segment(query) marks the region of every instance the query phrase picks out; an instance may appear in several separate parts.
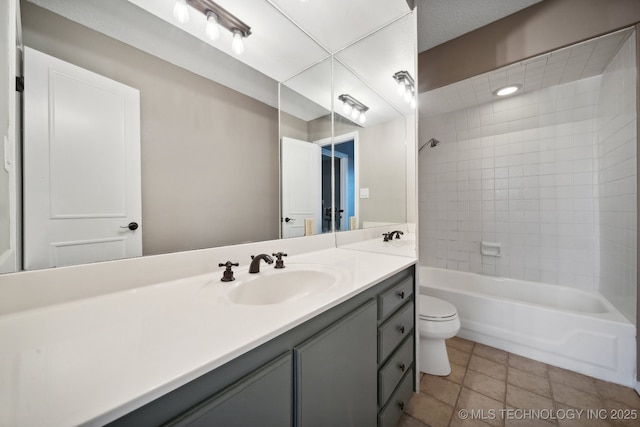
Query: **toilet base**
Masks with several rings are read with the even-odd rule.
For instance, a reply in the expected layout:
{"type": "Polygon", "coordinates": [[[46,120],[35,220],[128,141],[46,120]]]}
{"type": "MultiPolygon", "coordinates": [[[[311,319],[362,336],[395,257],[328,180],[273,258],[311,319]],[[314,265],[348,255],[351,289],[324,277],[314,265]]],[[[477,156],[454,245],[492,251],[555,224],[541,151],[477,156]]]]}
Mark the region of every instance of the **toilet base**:
{"type": "Polygon", "coordinates": [[[420,371],[431,375],[442,376],[448,376],[451,372],[451,368],[446,347],[445,340],[441,338],[435,339],[431,339],[420,336],[419,367],[418,365],[420,371]]]}

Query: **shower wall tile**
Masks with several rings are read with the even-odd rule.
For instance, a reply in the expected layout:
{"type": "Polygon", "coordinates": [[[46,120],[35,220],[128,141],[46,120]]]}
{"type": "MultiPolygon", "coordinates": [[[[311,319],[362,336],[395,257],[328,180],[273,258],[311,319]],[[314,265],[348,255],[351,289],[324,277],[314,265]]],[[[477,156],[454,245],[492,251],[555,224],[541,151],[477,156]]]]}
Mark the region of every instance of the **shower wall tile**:
{"type": "MultiPolygon", "coordinates": [[[[600,77],[596,76],[576,82],[568,83],[475,107],[426,119],[420,123],[421,134],[443,141],[436,147],[427,147],[420,153],[421,253],[427,265],[499,276],[567,285],[585,289],[597,290],[599,273],[597,154],[594,147],[596,136],[596,114],[600,77]],[[480,241],[500,242],[502,246],[502,257],[481,255],[480,241]]],[[[619,198],[611,203],[626,203],[619,198]]]]}
{"type": "Polygon", "coordinates": [[[425,148],[420,155],[420,192],[421,262],[438,267],[565,285],[602,292],[630,321],[635,322],[637,229],[636,143],[637,139],[635,35],[621,42],[622,47],[602,75],[559,85],[476,107],[422,119],[419,126],[422,135],[439,139],[443,143],[434,148],[425,148]],[[480,251],[481,240],[502,243],[502,257],[483,256],[480,251]]]}
{"type": "Polygon", "coordinates": [[[636,219],[637,215],[636,202],[636,140],[637,122],[635,94],[636,94],[635,36],[630,36],[602,75],[602,82],[597,111],[597,151],[599,164],[598,189],[599,193],[600,241],[599,253],[601,266],[600,281],[600,290],[630,321],[635,322],[636,314],[636,252],[637,248],[636,235],[636,219]]]}

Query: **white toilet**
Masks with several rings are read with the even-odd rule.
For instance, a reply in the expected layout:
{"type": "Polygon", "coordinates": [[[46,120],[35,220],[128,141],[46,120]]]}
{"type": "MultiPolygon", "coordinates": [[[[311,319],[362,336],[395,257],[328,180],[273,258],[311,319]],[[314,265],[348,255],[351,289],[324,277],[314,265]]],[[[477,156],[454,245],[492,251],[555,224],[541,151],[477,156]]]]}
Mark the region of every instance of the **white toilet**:
{"type": "Polygon", "coordinates": [[[419,329],[420,339],[418,357],[419,355],[419,371],[432,375],[445,376],[451,374],[451,368],[445,344],[445,339],[454,337],[458,332],[460,328],[460,323],[456,309],[452,304],[440,299],[425,295],[420,295],[419,308],[420,306],[419,321],[419,329]]]}

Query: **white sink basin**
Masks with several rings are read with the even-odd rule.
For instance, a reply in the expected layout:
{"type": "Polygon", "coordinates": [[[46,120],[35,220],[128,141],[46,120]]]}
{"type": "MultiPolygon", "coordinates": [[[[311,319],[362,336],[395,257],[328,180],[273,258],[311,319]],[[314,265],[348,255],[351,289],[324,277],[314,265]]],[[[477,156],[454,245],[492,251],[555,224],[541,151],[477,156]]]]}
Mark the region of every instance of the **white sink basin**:
{"type": "Polygon", "coordinates": [[[338,274],[332,270],[316,266],[291,265],[281,269],[275,269],[268,265],[262,264],[260,273],[252,274],[245,272],[239,272],[236,276],[236,281],[230,283],[227,295],[231,302],[244,305],[266,305],[282,303],[291,300],[300,298],[326,290],[332,287],[338,281],[338,274]]]}

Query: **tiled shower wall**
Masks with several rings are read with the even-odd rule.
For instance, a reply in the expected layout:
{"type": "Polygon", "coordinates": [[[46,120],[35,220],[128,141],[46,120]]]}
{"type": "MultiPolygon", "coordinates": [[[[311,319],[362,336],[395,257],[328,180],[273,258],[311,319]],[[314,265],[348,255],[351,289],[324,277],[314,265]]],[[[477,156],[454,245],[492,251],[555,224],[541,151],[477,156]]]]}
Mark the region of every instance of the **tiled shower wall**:
{"type": "Polygon", "coordinates": [[[420,154],[421,255],[428,265],[499,276],[561,284],[588,289],[598,289],[598,226],[597,187],[594,152],[594,124],[600,77],[592,77],[581,81],[563,84],[428,119],[420,125],[421,140],[434,137],[442,142],[435,147],[425,147],[420,154]],[[480,241],[501,243],[501,253],[499,257],[481,255],[480,241]]]}
{"type": "Polygon", "coordinates": [[[636,79],[635,38],[632,34],[603,74],[597,111],[598,142],[597,147],[599,169],[600,263],[600,291],[622,311],[629,320],[636,321],[636,231],[637,227],[636,182],[636,141],[637,125],[636,102],[636,79]]]}
{"type": "Polygon", "coordinates": [[[426,146],[420,153],[420,244],[421,262],[427,265],[472,272],[559,284],[590,290],[602,290],[631,319],[636,318],[630,312],[635,290],[635,85],[635,71],[628,68],[636,61],[632,35],[603,75],[563,84],[476,107],[424,119],[420,123],[420,144],[433,137],[441,142],[435,147],[426,146]],[[480,241],[501,243],[501,257],[483,256],[480,249],[480,241]],[[630,309],[622,309],[623,299],[630,309]],[[600,167],[602,182],[597,181],[600,167]]]}

